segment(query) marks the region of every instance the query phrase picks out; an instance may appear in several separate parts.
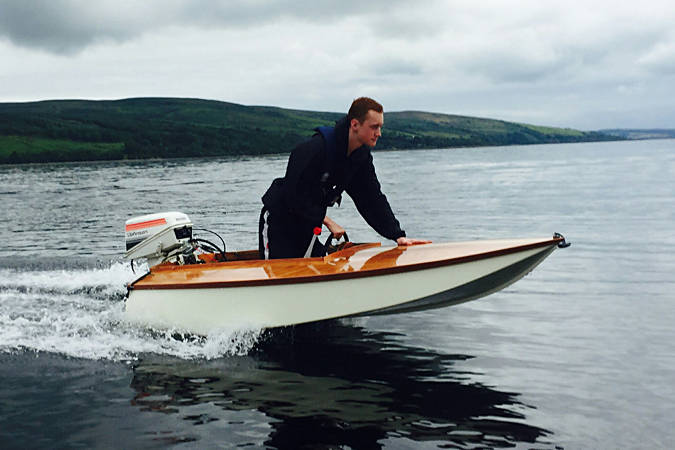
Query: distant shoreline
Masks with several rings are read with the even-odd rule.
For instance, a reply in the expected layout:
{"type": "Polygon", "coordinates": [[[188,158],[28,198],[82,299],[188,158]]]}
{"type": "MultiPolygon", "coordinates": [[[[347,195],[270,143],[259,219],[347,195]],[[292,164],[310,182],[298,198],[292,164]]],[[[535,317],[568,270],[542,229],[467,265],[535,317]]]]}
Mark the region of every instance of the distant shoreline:
{"type": "MultiPolygon", "coordinates": [[[[13,163],[0,163],[0,167],[10,168],[15,167],[19,168],[24,167],[38,167],[47,165],[64,166],[72,166],[80,164],[91,165],[100,165],[109,163],[114,164],[124,163],[133,164],[140,164],[148,162],[157,162],[202,159],[206,160],[211,159],[231,159],[235,160],[247,158],[262,158],[273,157],[286,158],[291,151],[286,152],[250,155],[226,155],[204,156],[191,156],[172,158],[154,157],[139,159],[86,160],[68,161],[13,163]]],[[[586,141],[559,143],[498,145],[488,146],[463,147],[441,148],[409,149],[382,149],[376,148],[372,151],[376,153],[393,152],[403,152],[421,150],[445,150],[478,149],[483,148],[488,149],[501,147],[505,148],[521,146],[526,147],[532,145],[550,145],[552,146],[564,144],[587,144],[608,142],[625,143],[644,141],[675,140],[675,138],[653,138],[651,139],[631,139],[600,141],[586,141]]]]}
{"type": "MultiPolygon", "coordinates": [[[[15,164],[162,159],[194,157],[252,156],[287,153],[299,142],[312,135],[314,127],[332,124],[345,114],[326,112],[304,111],[262,106],[250,106],[207,100],[175,98],[134,98],[109,101],[66,100],[20,103],[0,103],[0,164],[15,164]]],[[[615,134],[523,124],[490,119],[415,111],[385,112],[385,129],[376,150],[453,148],[608,141],[628,139],[615,134]]]]}

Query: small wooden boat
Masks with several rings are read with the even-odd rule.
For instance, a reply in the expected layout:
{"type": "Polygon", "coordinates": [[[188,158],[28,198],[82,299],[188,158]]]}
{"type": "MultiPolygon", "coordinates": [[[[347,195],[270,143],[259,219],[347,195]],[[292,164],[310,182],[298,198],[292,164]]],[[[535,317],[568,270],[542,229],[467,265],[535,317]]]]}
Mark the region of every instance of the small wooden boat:
{"type": "Polygon", "coordinates": [[[258,251],[227,252],[222,259],[218,253],[198,255],[196,263],[163,262],[150,268],[149,272],[129,285],[125,312],[129,321],[157,328],[168,328],[204,335],[223,329],[278,327],[336,318],[402,313],[449,306],[475,299],[502,289],[524,276],[557,248],[569,245],[561,235],[556,234],[551,238],[500,240],[431,244],[402,247],[383,246],[378,243],[356,244],[347,243],[344,248],[324,257],[269,260],[258,260],[258,251]]]}

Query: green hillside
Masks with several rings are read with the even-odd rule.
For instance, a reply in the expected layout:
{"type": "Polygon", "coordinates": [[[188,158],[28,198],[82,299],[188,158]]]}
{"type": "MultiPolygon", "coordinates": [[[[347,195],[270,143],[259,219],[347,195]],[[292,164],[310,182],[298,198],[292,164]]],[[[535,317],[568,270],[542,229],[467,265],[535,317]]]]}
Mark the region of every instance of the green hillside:
{"type": "MultiPolygon", "coordinates": [[[[135,98],[113,101],[65,100],[24,103],[0,103],[0,163],[17,163],[184,157],[263,154],[287,152],[298,142],[312,134],[315,127],[332,124],[344,114],[294,110],[271,107],[249,106],[208,100],[167,98],[135,98]]],[[[385,129],[377,149],[404,149],[570,142],[621,139],[617,137],[597,133],[512,123],[495,120],[432,113],[407,111],[385,113],[385,129]]]]}

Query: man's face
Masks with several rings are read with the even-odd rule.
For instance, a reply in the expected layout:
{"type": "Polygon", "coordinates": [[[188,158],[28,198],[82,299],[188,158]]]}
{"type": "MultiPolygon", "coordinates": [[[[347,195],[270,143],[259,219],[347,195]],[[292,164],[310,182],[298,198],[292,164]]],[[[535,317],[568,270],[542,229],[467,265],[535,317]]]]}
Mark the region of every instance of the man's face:
{"type": "Polygon", "coordinates": [[[375,146],[379,137],[380,137],[383,124],[383,113],[377,112],[373,110],[369,110],[363,123],[359,123],[357,119],[352,119],[351,124],[352,129],[355,131],[357,138],[361,145],[366,145],[371,147],[375,146]]]}

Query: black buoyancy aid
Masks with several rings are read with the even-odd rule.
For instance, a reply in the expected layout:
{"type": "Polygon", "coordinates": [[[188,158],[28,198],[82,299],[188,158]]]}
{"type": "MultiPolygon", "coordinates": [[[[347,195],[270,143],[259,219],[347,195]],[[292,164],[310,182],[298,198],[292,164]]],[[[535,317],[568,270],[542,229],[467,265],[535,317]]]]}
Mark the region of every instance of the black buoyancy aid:
{"type": "Polygon", "coordinates": [[[335,128],[328,126],[322,126],[315,129],[322,135],[325,143],[326,158],[325,159],[324,172],[321,177],[320,181],[326,203],[326,206],[340,205],[341,201],[341,195],[345,188],[334,184],[337,158],[337,148],[335,132],[335,128]]]}

